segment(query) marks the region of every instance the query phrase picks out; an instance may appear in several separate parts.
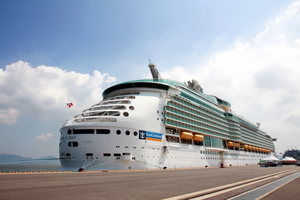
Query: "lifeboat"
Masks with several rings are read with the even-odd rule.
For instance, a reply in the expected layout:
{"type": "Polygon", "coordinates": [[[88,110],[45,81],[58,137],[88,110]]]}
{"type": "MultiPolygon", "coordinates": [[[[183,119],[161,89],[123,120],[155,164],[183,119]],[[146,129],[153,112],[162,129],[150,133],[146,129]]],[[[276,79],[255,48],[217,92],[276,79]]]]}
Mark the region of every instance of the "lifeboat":
{"type": "Polygon", "coordinates": [[[226,106],[228,105],[221,104],[221,108],[224,109],[225,112],[230,112],[230,107],[226,106]]]}
{"type": "Polygon", "coordinates": [[[243,147],[245,148],[243,149],[249,149],[249,147],[246,143],[243,147]]]}
{"type": "Polygon", "coordinates": [[[202,142],[204,140],[204,136],[203,135],[195,134],[193,136],[193,140],[197,142],[202,142]]]}
{"type": "Polygon", "coordinates": [[[189,132],[182,132],[181,131],[180,136],[181,139],[190,140],[193,138],[193,134],[189,132]]]}
{"type": "Polygon", "coordinates": [[[234,146],[234,143],[230,141],[228,141],[227,144],[227,146],[232,147],[234,146]]]}

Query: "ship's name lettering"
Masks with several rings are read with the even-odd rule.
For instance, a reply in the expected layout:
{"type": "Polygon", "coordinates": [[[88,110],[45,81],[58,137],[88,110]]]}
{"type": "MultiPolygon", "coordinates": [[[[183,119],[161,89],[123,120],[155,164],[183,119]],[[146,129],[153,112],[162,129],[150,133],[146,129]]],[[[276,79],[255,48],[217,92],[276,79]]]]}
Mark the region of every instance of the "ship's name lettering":
{"type": "Polygon", "coordinates": [[[69,139],[76,139],[76,136],[62,136],[60,139],[62,140],[69,139]]]}

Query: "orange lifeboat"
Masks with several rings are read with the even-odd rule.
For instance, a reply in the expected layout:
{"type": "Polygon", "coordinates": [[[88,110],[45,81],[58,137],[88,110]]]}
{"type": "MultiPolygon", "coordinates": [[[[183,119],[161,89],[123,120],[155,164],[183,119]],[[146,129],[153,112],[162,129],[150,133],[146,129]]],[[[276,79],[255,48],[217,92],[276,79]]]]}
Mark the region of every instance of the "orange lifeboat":
{"type": "Polygon", "coordinates": [[[193,138],[193,134],[189,132],[182,132],[181,131],[180,136],[181,139],[190,140],[193,138]]]}
{"type": "Polygon", "coordinates": [[[204,140],[204,136],[203,135],[195,134],[193,136],[193,140],[197,142],[202,142],[204,140]]]}
{"type": "Polygon", "coordinates": [[[234,143],[230,141],[228,141],[227,144],[227,146],[232,147],[234,146],[234,143]]]}
{"type": "Polygon", "coordinates": [[[245,148],[243,149],[249,149],[249,147],[246,143],[243,147],[245,148]]]}

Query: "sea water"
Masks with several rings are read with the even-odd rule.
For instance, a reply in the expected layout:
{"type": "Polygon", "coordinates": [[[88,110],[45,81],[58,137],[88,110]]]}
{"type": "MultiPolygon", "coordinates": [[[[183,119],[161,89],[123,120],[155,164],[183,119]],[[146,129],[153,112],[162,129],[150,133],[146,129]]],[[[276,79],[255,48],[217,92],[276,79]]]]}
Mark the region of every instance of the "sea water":
{"type": "Polygon", "coordinates": [[[61,168],[60,161],[58,160],[48,160],[50,161],[43,162],[39,161],[23,162],[5,163],[0,163],[0,172],[6,172],[4,173],[11,172],[26,172],[30,171],[30,172],[49,171],[59,171],[61,168]]]}

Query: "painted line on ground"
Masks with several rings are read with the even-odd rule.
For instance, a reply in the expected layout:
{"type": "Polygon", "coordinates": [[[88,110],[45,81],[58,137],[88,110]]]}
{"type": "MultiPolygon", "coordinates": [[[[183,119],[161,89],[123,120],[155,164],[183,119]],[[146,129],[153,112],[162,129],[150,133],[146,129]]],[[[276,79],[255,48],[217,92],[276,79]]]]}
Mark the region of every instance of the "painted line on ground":
{"type": "Polygon", "coordinates": [[[300,171],[297,169],[298,170],[292,169],[288,170],[287,170],[279,172],[250,179],[242,181],[216,187],[199,191],[181,195],[173,197],[162,199],[165,200],[170,200],[189,199],[197,199],[197,196],[201,196],[202,194],[202,197],[199,199],[203,198],[203,194],[204,195],[210,195],[215,196],[224,193],[226,193],[222,191],[229,190],[225,192],[237,189],[241,187],[245,187],[248,183],[250,185],[255,183],[258,182],[272,178],[279,175],[288,173],[296,171],[300,171]]]}

